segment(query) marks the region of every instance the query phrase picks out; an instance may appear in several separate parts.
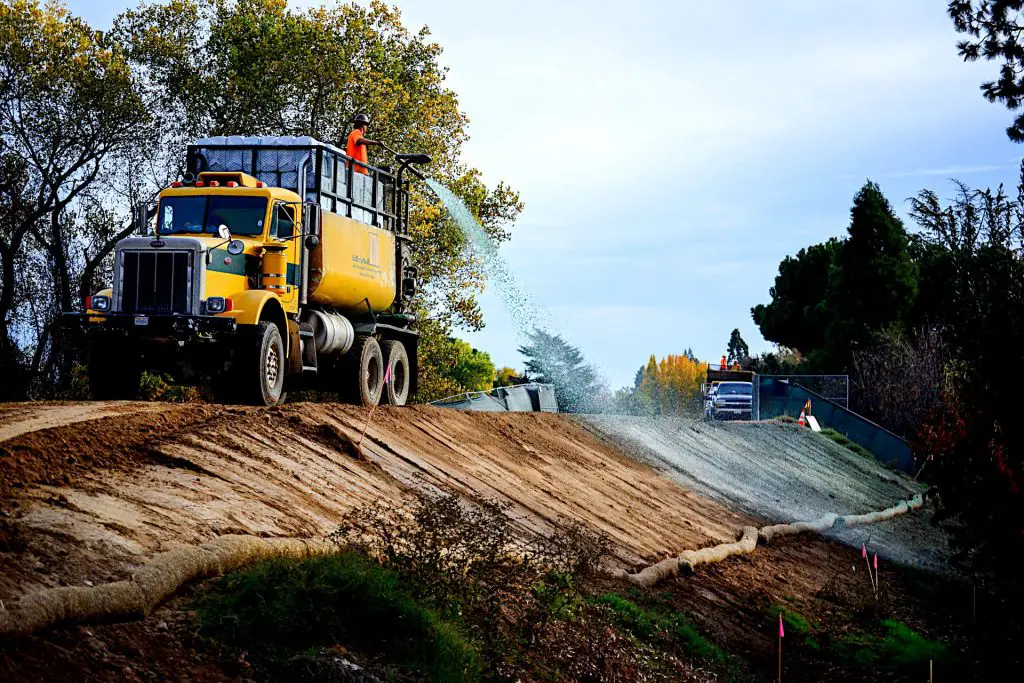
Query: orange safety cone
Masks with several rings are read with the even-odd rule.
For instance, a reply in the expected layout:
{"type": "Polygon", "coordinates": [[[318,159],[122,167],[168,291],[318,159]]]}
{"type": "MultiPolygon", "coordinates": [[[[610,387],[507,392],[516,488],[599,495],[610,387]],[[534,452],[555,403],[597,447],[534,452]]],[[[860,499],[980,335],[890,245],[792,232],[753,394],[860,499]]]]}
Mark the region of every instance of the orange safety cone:
{"type": "Polygon", "coordinates": [[[799,426],[803,427],[806,426],[806,411],[802,408],[798,421],[799,426]]]}

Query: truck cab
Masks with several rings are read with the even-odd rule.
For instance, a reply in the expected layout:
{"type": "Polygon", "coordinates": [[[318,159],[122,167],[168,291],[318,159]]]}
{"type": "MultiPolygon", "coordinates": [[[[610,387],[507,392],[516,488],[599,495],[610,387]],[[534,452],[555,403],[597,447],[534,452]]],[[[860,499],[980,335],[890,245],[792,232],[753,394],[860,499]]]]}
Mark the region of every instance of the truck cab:
{"type": "Polygon", "coordinates": [[[386,402],[402,406],[416,389],[417,335],[414,316],[407,311],[416,283],[408,233],[408,182],[402,177],[410,164],[430,161],[422,155],[398,155],[398,173],[361,164],[333,146],[308,138],[224,138],[203,139],[189,148],[186,176],[160,192],[155,203],[137,207],[137,235],[123,240],[115,248],[112,286],[89,298],[85,313],[65,313],[63,325],[82,334],[88,347],[90,386],[95,399],[135,398],[143,370],[165,372],[186,383],[209,379],[219,401],[270,405],[283,401],[288,388],[334,391],[344,400],[369,405],[386,402]]]}

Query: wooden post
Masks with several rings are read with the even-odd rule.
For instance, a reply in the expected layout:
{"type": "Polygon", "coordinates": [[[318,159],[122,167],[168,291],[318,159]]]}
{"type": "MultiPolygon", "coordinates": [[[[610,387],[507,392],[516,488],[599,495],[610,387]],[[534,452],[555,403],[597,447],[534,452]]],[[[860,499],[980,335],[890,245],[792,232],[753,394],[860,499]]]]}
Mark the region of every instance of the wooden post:
{"type": "Polygon", "coordinates": [[[929,683],[933,683],[933,660],[929,660],[929,683]]]}
{"type": "Polygon", "coordinates": [[[779,615],[778,645],[778,683],[782,683],[782,642],[784,635],[784,630],[782,613],[780,610],[779,615]]]}

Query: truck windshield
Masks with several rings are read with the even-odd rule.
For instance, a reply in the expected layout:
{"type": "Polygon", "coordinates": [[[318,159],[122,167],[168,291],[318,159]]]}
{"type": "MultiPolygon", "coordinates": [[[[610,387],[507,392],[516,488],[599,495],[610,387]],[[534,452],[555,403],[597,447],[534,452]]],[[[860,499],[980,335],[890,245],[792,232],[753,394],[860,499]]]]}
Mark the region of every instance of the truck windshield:
{"type": "Polygon", "coordinates": [[[720,384],[718,387],[718,395],[752,395],[752,385],[748,384],[720,384]]]}
{"type": "Polygon", "coordinates": [[[160,234],[181,233],[201,233],[216,234],[220,225],[226,225],[232,235],[260,235],[263,231],[268,199],[262,197],[214,195],[216,196],[183,196],[165,197],[161,199],[158,225],[160,234]]]}

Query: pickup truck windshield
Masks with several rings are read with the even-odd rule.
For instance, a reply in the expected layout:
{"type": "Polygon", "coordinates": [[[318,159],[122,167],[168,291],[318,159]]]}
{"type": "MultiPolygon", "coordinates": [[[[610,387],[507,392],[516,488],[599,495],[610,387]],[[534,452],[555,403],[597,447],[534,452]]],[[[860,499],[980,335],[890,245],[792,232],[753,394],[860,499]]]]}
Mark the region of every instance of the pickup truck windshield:
{"type": "Polygon", "coordinates": [[[722,384],[718,385],[718,395],[752,395],[752,384],[722,384]]]}
{"type": "Polygon", "coordinates": [[[262,235],[268,200],[262,197],[232,196],[214,195],[216,196],[181,196],[165,197],[161,199],[158,225],[160,234],[183,233],[199,233],[216,234],[220,225],[226,225],[232,235],[262,235]]]}

